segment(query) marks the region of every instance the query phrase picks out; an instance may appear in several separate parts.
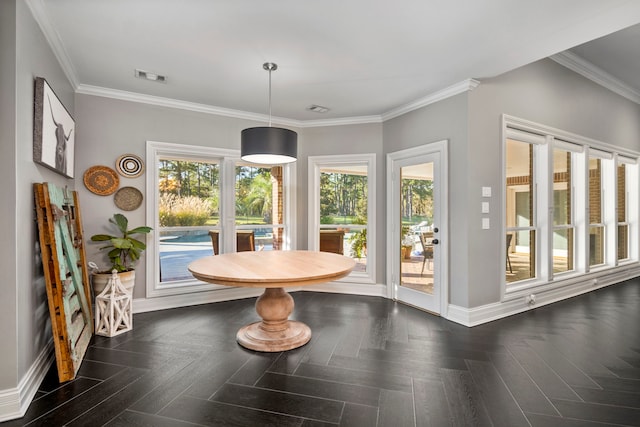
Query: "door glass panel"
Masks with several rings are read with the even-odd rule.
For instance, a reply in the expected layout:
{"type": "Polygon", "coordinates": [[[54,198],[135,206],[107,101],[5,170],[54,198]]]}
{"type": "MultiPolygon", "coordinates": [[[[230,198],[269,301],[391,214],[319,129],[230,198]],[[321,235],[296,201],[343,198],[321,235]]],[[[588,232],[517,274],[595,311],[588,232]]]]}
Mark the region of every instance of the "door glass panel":
{"type": "Polygon", "coordinates": [[[400,285],[429,294],[433,294],[434,272],[434,227],[433,223],[434,201],[433,193],[434,187],[434,166],[433,162],[401,167],[401,206],[402,228],[401,236],[400,271],[401,275],[400,285]]]}

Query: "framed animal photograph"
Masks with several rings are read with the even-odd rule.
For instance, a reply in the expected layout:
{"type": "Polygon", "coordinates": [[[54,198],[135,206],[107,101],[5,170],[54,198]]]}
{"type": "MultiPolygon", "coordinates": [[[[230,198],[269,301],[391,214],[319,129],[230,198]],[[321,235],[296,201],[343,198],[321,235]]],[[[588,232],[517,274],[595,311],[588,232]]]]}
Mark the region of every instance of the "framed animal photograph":
{"type": "Polygon", "coordinates": [[[69,178],[74,178],[75,121],[44,78],[38,76],[35,80],[33,158],[34,162],[41,164],[69,178]]]}

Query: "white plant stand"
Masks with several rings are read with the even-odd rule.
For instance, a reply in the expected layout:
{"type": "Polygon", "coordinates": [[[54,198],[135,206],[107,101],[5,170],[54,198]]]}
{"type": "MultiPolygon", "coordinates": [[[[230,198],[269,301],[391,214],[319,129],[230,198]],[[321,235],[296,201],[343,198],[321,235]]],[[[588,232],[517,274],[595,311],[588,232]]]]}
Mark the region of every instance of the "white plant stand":
{"type": "Polygon", "coordinates": [[[122,284],[117,274],[117,270],[113,270],[112,275],[104,289],[96,298],[95,311],[95,334],[110,337],[132,330],[133,325],[132,308],[132,296],[122,284]]]}

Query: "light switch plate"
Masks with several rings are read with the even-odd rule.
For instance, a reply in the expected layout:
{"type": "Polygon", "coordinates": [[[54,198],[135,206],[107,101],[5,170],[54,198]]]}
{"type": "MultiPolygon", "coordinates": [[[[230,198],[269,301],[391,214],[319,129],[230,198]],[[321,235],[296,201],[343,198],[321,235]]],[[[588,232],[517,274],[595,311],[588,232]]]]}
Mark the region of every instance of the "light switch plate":
{"type": "Polygon", "coordinates": [[[482,229],[490,229],[490,219],[488,218],[482,218],[482,229]]]}
{"type": "Polygon", "coordinates": [[[492,188],[490,187],[482,187],[482,197],[491,197],[492,192],[492,188]]]}
{"type": "Polygon", "coordinates": [[[481,212],[484,214],[488,214],[490,211],[489,202],[482,202],[481,205],[481,212]]]}

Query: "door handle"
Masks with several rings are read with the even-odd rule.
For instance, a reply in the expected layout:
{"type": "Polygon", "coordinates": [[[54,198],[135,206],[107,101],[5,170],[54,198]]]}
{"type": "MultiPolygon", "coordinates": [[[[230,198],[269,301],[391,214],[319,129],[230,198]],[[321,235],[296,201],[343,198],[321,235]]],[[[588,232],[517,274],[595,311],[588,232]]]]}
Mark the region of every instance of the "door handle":
{"type": "Polygon", "coordinates": [[[433,233],[437,233],[439,230],[436,226],[433,231],[435,232],[433,233]]]}
{"type": "Polygon", "coordinates": [[[439,240],[437,239],[433,239],[432,242],[432,244],[436,245],[439,244],[439,240]]]}

